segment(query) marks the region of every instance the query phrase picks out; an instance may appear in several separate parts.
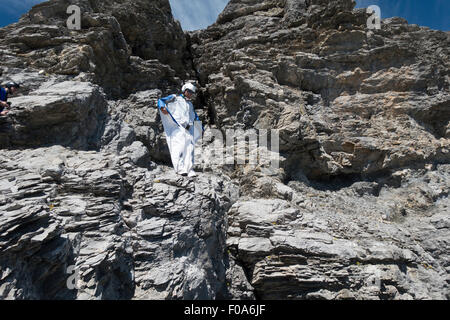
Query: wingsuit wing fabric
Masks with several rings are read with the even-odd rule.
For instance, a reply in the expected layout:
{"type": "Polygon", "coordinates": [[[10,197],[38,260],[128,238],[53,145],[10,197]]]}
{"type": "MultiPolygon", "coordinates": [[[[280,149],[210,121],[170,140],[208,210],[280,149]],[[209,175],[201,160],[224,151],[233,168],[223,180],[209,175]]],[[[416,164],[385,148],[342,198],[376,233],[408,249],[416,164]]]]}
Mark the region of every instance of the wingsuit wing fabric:
{"type": "Polygon", "coordinates": [[[198,117],[197,115],[195,120],[194,125],[192,129],[193,130],[194,144],[202,137],[204,129],[202,123],[198,117]]]}
{"type": "Polygon", "coordinates": [[[194,161],[194,146],[196,142],[201,136],[203,128],[200,122],[191,102],[185,100],[183,96],[178,96],[172,95],[158,100],[158,107],[165,132],[173,166],[176,172],[180,174],[187,173],[193,171],[194,161]],[[162,114],[161,107],[165,107],[169,114],[168,115],[162,114]],[[184,128],[191,124],[189,131],[184,128]]]}

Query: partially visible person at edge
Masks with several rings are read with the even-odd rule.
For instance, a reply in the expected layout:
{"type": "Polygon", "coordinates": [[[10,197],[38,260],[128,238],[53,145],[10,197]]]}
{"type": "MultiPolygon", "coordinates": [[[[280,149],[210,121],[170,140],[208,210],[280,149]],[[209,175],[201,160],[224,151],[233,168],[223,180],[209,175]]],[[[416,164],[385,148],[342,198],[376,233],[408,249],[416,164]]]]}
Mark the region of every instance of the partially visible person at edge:
{"type": "Polygon", "coordinates": [[[197,88],[191,83],[187,83],[182,88],[182,95],[176,95],[174,94],[164,98],[159,99],[158,104],[164,128],[173,166],[176,173],[185,176],[193,177],[197,175],[194,171],[194,145],[199,136],[204,130],[192,104],[197,88]]]}
{"type": "Polygon", "coordinates": [[[10,106],[10,105],[7,100],[9,95],[14,95],[17,90],[20,89],[20,85],[15,82],[12,81],[8,83],[0,88],[0,114],[1,116],[5,116],[9,112],[10,106]]]}

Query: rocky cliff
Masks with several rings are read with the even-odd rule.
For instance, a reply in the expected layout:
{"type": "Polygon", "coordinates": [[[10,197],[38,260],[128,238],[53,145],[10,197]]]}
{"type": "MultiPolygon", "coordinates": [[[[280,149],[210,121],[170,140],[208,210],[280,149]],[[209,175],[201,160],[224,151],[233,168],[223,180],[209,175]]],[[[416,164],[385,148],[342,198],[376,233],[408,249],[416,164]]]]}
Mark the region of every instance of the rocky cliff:
{"type": "Polygon", "coordinates": [[[0,295],[1,299],[450,299],[450,242],[449,192],[450,184],[450,113],[449,34],[410,24],[399,18],[383,19],[380,31],[367,29],[368,14],[349,0],[277,0],[231,0],[215,24],[206,29],[185,34],[172,16],[168,0],[134,1],[51,0],[36,6],[17,23],[0,29],[1,79],[22,82],[24,87],[19,96],[10,99],[14,110],[0,120],[0,295]],[[173,174],[155,102],[160,96],[177,91],[184,80],[196,80],[202,88],[195,105],[207,128],[225,132],[232,129],[278,130],[280,141],[280,169],[234,163],[202,170],[194,181],[173,174]],[[73,3],[82,8],[81,30],[69,30],[66,25],[67,7],[73,3]]]}

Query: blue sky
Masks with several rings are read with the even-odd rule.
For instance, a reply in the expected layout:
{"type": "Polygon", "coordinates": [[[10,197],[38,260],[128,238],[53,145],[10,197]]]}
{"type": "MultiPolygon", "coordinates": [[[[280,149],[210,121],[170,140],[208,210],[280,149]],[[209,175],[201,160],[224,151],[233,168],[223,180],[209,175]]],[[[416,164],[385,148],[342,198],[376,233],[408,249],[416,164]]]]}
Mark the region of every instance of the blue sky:
{"type": "Polygon", "coordinates": [[[445,31],[450,31],[450,0],[357,0],[357,8],[363,7],[367,7],[371,5],[378,5],[381,10],[382,19],[394,16],[398,16],[406,19],[411,24],[417,24],[423,26],[427,26],[433,29],[445,31]]]}
{"type": "MultiPolygon", "coordinates": [[[[378,5],[381,9],[382,18],[397,16],[407,19],[409,23],[417,24],[435,29],[446,31],[450,31],[450,0],[357,0],[357,7],[367,7],[371,5],[378,5]]],[[[205,28],[209,25],[215,22],[218,15],[228,3],[228,0],[169,0],[171,4],[174,16],[180,21],[184,30],[193,30],[205,28]]],[[[27,12],[33,5],[45,1],[41,0],[0,0],[0,27],[4,26],[17,21],[21,15],[27,12]]]]}
{"type": "Polygon", "coordinates": [[[32,6],[39,3],[44,2],[43,0],[0,0],[0,27],[16,22],[17,22],[21,15],[29,11],[32,6]]]}

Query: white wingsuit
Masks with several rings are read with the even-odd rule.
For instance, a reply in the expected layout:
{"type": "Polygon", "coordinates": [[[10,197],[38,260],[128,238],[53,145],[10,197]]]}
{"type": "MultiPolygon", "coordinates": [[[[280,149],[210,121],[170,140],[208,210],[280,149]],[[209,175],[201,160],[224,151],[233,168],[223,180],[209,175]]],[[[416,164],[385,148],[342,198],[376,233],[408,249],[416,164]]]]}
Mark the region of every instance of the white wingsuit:
{"type": "Polygon", "coordinates": [[[158,100],[158,107],[165,132],[173,166],[176,173],[191,176],[195,176],[194,167],[194,147],[196,142],[201,136],[203,129],[198,117],[191,102],[186,99],[183,95],[172,95],[158,100]],[[165,114],[161,111],[161,107],[165,107],[169,114],[165,114]],[[188,131],[185,127],[189,127],[188,131]]]}

